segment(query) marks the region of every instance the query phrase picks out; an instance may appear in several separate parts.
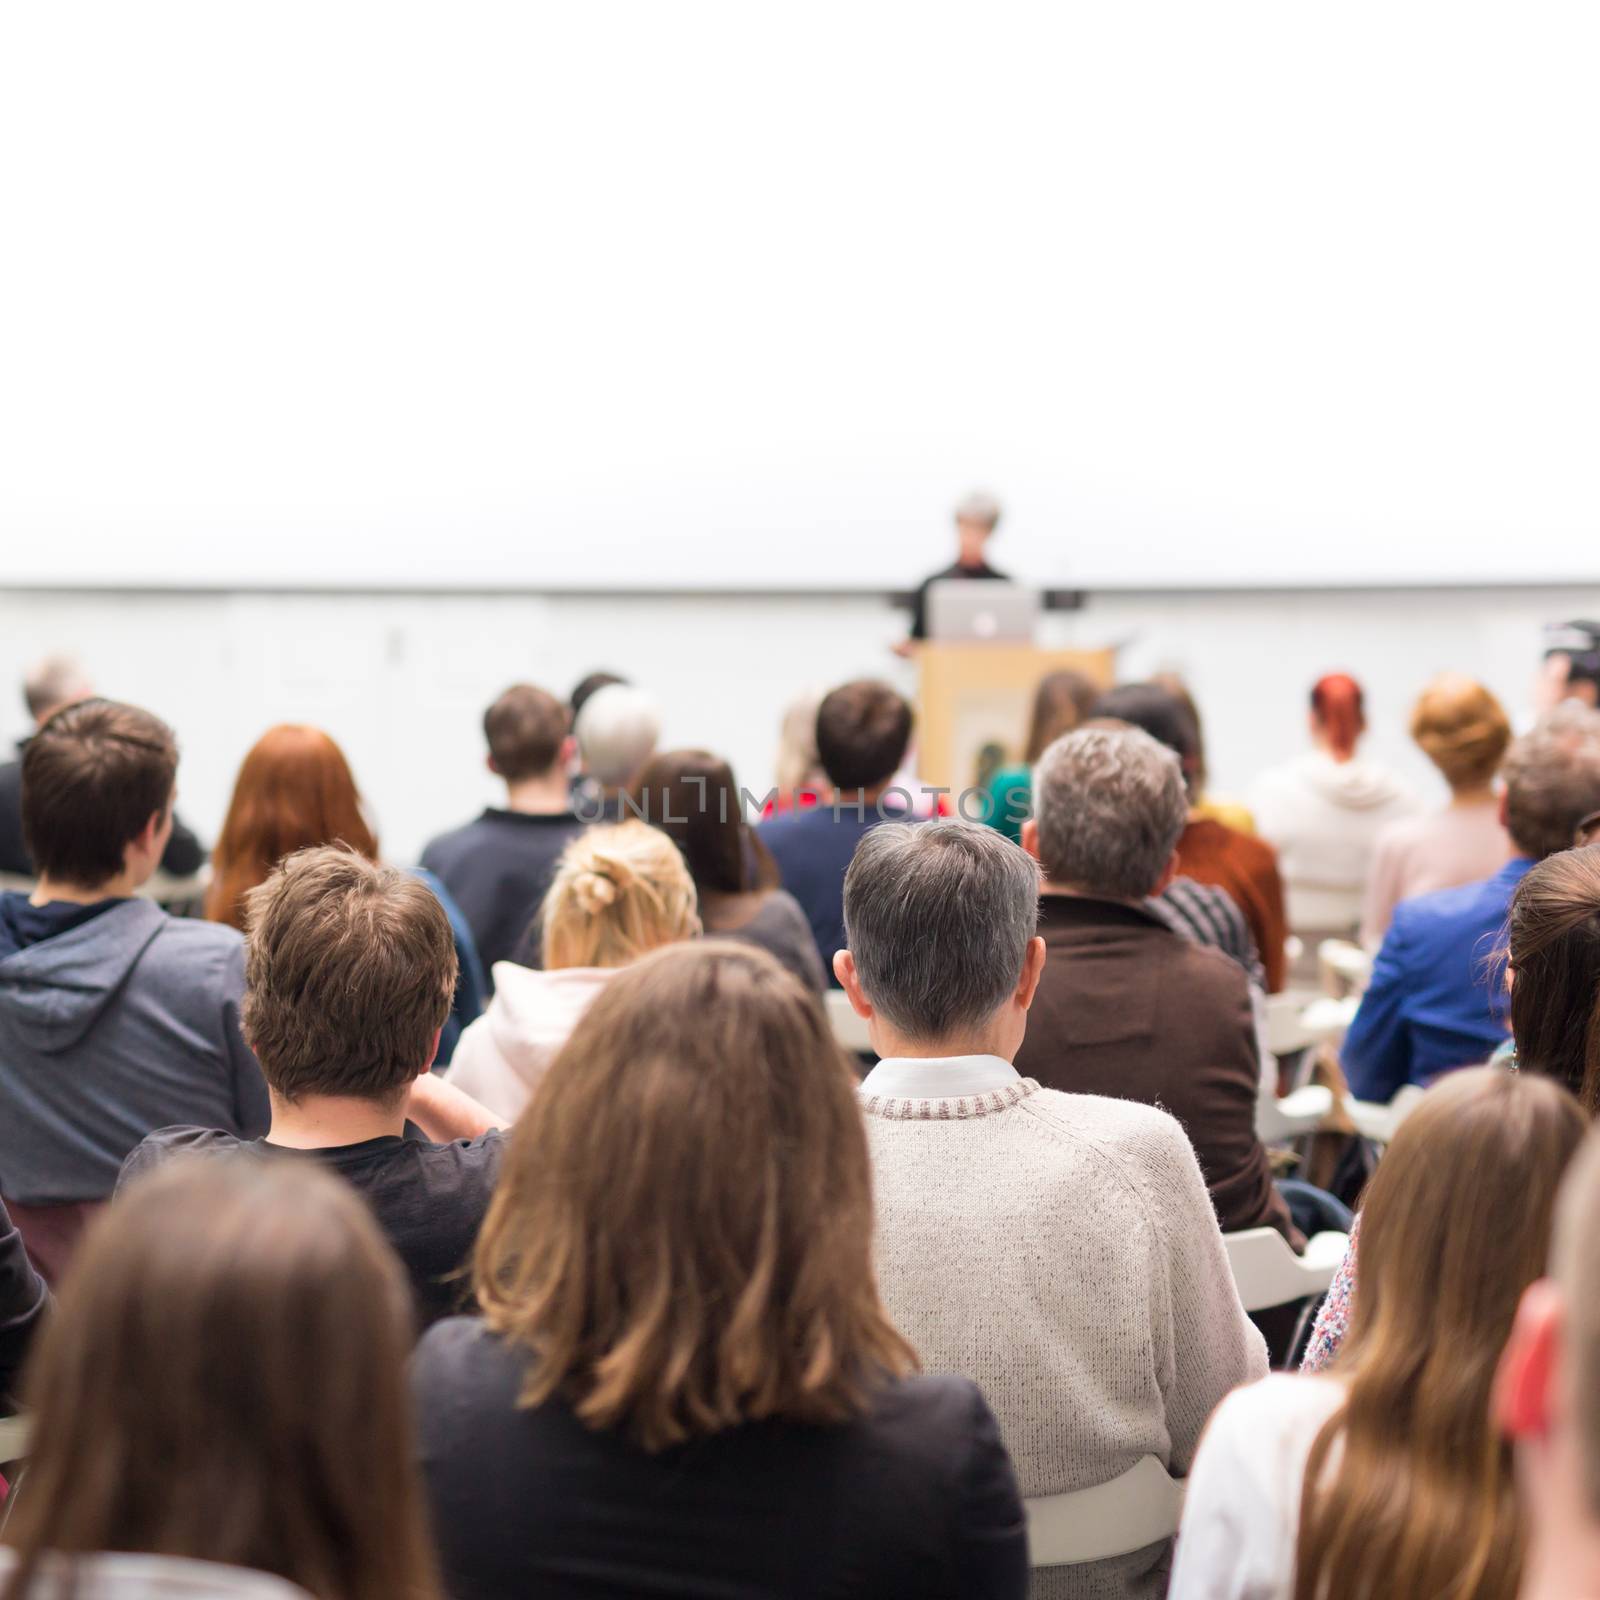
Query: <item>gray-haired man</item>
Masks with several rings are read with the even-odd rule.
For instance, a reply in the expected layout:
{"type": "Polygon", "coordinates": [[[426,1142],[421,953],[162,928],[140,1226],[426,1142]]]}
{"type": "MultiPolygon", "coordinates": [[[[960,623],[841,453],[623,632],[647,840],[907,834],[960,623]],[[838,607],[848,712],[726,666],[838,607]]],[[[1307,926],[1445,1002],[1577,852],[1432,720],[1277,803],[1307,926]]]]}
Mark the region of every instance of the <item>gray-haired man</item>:
{"type": "MultiPolygon", "coordinates": [[[[1069,1492],[1112,1479],[1148,1453],[1179,1474],[1187,1469],[1207,1415],[1229,1390],[1266,1372],[1265,1347],[1240,1308],[1203,1178],[1185,1133],[1165,1112],[1129,1102],[1056,1093],[1020,1076],[1013,1066],[1046,959],[1036,928],[1039,876],[1035,862],[993,830],[960,821],[938,821],[914,828],[879,828],[862,839],[845,879],[846,948],[835,957],[836,973],[882,1058],[860,1088],[874,1164],[879,1278],[887,1306],[930,1370],[965,1374],[978,1381],[998,1418],[1026,1497],[1069,1492]]],[[[1165,1543],[1111,1562],[1036,1572],[1034,1597],[1162,1595],[1170,1551],[1165,1543]]]]}
{"type": "Polygon", "coordinates": [[[1042,863],[1046,875],[1039,928],[1052,957],[1038,995],[1038,1024],[1017,1057],[1022,1070],[1049,1087],[1077,1093],[1111,1095],[1161,1106],[1179,1119],[1194,1146],[1222,1227],[1228,1231],[1271,1225],[1298,1247],[1304,1244],[1272,1179],[1268,1156],[1254,1128],[1260,1081],[1259,1047],[1245,972],[1222,952],[1181,937],[1146,902],[1172,881],[1189,804],[1178,757],[1148,734],[1131,728],[1075,730],[1049,746],[1038,763],[1034,787],[1036,816],[1023,824],[1023,846],[1042,863]]]}

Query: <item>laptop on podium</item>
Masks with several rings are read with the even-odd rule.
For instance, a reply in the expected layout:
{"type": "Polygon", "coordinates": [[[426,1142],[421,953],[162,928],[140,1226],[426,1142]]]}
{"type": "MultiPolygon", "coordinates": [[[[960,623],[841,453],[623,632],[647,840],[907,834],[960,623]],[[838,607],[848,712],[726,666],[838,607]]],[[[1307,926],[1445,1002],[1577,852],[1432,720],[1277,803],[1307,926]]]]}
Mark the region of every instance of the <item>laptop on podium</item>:
{"type": "Polygon", "coordinates": [[[943,579],[929,587],[927,603],[927,635],[930,640],[943,643],[974,642],[1033,643],[1042,606],[1042,596],[1037,589],[1002,581],[943,579]]]}

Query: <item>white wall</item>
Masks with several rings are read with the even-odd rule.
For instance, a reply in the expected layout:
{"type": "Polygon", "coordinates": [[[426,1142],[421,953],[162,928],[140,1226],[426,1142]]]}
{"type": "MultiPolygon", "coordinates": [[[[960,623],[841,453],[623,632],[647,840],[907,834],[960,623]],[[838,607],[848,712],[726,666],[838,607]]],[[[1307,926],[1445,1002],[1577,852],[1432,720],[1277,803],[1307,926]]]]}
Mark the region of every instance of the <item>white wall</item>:
{"type": "MultiPolygon", "coordinates": [[[[52,649],[74,649],[85,658],[103,691],[150,706],[172,721],[183,744],[182,810],[208,840],[216,835],[239,759],[263,729],[280,720],[323,724],[343,743],[373,809],[387,854],[410,861],[430,834],[469,815],[496,791],[482,764],[480,711],[505,684],[525,677],[563,694],[584,671],[606,666],[651,687],[663,703],[667,744],[702,744],[728,756],[745,785],[764,789],[770,780],[780,709],[805,688],[873,672],[913,687],[913,674],[886,647],[903,632],[904,618],[875,599],[469,596],[76,593],[0,591],[0,686],[19,682],[24,663],[52,649]]],[[[1303,740],[1305,692],[1324,670],[1352,670],[1368,688],[1373,751],[1406,766],[1422,784],[1437,783],[1404,734],[1409,699],[1432,672],[1451,667],[1481,675],[1518,715],[1526,710],[1545,620],[1600,614],[1600,588],[1514,590],[1155,593],[1097,597],[1081,615],[1048,617],[1044,643],[1126,642],[1125,676],[1176,667],[1189,677],[1206,718],[1214,790],[1235,792],[1303,740]]],[[[22,705],[0,699],[0,732],[26,732],[22,705]]]]}

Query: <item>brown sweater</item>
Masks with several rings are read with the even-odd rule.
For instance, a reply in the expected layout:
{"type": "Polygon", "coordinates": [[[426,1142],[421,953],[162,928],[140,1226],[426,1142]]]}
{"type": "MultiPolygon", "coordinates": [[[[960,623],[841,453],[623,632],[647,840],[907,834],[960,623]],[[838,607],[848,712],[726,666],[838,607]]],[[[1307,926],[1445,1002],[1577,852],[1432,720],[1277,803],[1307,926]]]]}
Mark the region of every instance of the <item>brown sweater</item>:
{"type": "Polygon", "coordinates": [[[1182,1123],[1196,1152],[1222,1230],[1229,1232],[1265,1225],[1275,1227],[1298,1248],[1304,1243],[1271,1179],[1267,1153],[1254,1129],[1261,1067],[1247,983],[1243,969],[1217,950],[1191,943],[1141,907],[1083,897],[1042,895],[1039,928],[1049,951],[1016,1066],[1018,1072],[1056,1090],[1126,1099],[1162,1107],[1182,1123]]]}
{"type": "Polygon", "coordinates": [[[1207,817],[1192,816],[1178,843],[1178,873],[1199,883],[1221,887],[1232,897],[1248,921],[1265,971],[1268,993],[1281,992],[1286,982],[1288,923],[1276,852],[1268,842],[1207,817]]]}

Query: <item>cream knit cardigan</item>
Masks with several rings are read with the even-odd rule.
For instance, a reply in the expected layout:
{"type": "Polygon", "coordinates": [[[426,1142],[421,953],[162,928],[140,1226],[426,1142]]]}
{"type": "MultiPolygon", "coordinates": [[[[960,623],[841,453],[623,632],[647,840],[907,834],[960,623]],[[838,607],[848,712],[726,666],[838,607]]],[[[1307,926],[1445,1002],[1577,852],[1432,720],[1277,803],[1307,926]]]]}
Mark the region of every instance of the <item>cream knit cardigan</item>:
{"type": "MultiPolygon", "coordinates": [[[[1043,1090],[1034,1080],[1020,1079],[1002,1089],[958,1099],[898,1099],[862,1094],[874,1168],[877,1270],[886,1307],[931,1373],[960,1373],[978,1381],[999,1422],[1025,1498],[1080,1489],[1114,1478],[1145,1454],[1156,1454],[1176,1475],[1186,1473],[1209,1414],[1230,1390],[1267,1372],[1265,1344],[1241,1308],[1204,1181],[1188,1139],[1173,1117],[1143,1104],[1043,1090]]],[[[1164,1594],[1171,1550],[1163,1546],[1114,1562],[1037,1571],[1030,1592],[1035,1599],[1142,1600],[1164,1594]]]]}

